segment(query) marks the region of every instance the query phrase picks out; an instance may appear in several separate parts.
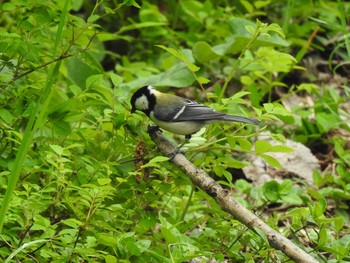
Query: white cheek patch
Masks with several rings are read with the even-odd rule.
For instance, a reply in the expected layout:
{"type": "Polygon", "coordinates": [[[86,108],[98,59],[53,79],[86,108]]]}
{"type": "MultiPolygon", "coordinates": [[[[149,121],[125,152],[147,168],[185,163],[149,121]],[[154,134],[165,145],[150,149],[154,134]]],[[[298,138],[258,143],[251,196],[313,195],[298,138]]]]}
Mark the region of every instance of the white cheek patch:
{"type": "Polygon", "coordinates": [[[140,111],[147,110],[149,109],[149,103],[147,97],[144,95],[142,95],[142,96],[136,99],[135,104],[135,108],[138,110],[142,110],[140,111]]]}

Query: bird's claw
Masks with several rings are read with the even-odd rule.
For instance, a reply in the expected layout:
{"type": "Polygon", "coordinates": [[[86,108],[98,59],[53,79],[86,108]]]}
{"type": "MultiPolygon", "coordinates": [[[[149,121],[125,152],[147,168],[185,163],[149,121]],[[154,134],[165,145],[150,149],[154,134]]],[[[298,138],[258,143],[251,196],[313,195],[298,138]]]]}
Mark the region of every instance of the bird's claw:
{"type": "Polygon", "coordinates": [[[170,161],[174,159],[176,155],[180,154],[184,154],[182,153],[184,152],[180,151],[180,148],[177,148],[176,150],[171,153],[168,157],[170,161]]]}
{"type": "Polygon", "coordinates": [[[162,132],[160,128],[158,127],[160,126],[152,125],[148,125],[148,132],[151,133],[149,132],[154,132],[158,131],[162,132]]]}

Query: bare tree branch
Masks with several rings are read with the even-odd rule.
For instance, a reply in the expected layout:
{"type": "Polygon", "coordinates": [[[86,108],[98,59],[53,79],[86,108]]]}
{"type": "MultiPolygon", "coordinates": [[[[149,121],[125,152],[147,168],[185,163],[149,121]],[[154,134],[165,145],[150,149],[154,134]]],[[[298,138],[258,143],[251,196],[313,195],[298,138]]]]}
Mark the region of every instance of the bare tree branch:
{"type": "MultiPolygon", "coordinates": [[[[251,229],[260,229],[266,236],[269,242],[270,246],[285,253],[285,254],[296,262],[311,263],[317,263],[318,261],[306,252],[278,232],[273,229],[250,211],[233,198],[229,190],[224,189],[214,180],[202,170],[194,166],[184,155],[179,153],[173,158],[171,160],[174,164],[180,168],[183,172],[189,176],[194,185],[198,187],[215,199],[222,209],[233,216],[237,220],[251,229]]],[[[165,155],[169,157],[174,155],[177,151],[177,150],[162,134],[159,130],[152,127],[150,127],[148,132],[160,151],[165,155]]]]}

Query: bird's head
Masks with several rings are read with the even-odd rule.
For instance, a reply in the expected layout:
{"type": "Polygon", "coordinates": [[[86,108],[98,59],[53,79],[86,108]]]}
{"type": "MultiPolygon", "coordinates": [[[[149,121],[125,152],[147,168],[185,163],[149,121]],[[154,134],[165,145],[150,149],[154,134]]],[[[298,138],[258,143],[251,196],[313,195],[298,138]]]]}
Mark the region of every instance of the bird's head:
{"type": "Polygon", "coordinates": [[[144,86],[136,91],[132,96],[130,102],[132,107],[131,112],[132,113],[133,113],[137,110],[144,112],[148,117],[154,108],[156,102],[156,98],[154,94],[155,90],[152,86],[144,86]]]}

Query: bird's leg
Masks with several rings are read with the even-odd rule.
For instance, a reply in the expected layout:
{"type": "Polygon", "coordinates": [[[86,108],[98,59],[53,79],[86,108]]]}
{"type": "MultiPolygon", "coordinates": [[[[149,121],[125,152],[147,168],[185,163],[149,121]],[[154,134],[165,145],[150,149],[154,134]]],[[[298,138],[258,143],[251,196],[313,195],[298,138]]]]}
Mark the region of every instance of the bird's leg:
{"type": "Polygon", "coordinates": [[[180,144],[177,148],[175,152],[170,156],[169,157],[171,161],[177,154],[181,153],[180,149],[187,143],[188,143],[191,138],[191,134],[187,135],[185,135],[185,141],[180,144]]]}
{"type": "Polygon", "coordinates": [[[178,146],[177,148],[177,152],[179,153],[181,148],[187,143],[188,143],[191,138],[192,135],[190,133],[189,135],[185,135],[185,141],[178,146]]]}
{"type": "Polygon", "coordinates": [[[154,125],[148,125],[148,129],[149,133],[151,131],[160,131],[162,130],[158,127],[160,126],[154,125]]]}

